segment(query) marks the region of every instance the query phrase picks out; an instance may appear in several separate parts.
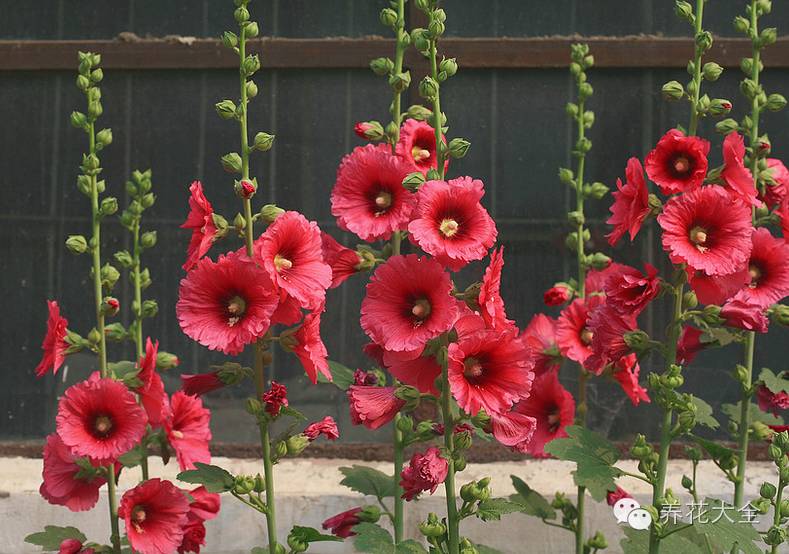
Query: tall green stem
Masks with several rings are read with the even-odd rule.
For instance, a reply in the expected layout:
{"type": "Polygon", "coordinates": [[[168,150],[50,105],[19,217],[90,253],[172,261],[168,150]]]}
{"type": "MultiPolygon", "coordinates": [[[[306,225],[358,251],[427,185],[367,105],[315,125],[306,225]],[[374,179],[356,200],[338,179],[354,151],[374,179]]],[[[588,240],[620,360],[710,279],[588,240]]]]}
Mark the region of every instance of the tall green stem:
{"type": "MultiPolygon", "coordinates": [[[[688,132],[690,136],[695,135],[697,131],[698,121],[698,106],[700,95],[701,84],[702,66],[701,62],[704,51],[697,43],[695,47],[693,81],[695,85],[693,93],[692,102],[691,117],[688,132]]],[[[696,0],[695,25],[695,33],[694,38],[699,35],[702,31],[703,12],[705,0],[696,0]]]]}
{"type": "Polygon", "coordinates": [[[433,101],[433,119],[432,126],[434,127],[436,144],[436,148],[437,170],[442,180],[445,178],[445,168],[446,150],[443,145],[442,134],[442,115],[440,101],[440,89],[438,77],[437,50],[436,41],[432,40],[430,50],[430,58],[431,76],[436,84],[437,88],[433,101]]]}
{"type": "MultiPolygon", "coordinates": [[[[782,519],[782,512],[781,507],[783,491],[786,486],[785,482],[779,478],[777,493],[774,505],[774,511],[773,526],[778,527],[780,526],[782,519]]],[[[778,552],[779,544],[775,544],[771,546],[770,554],[777,554],[778,552]]]]}
{"type": "MultiPolygon", "coordinates": [[[[95,173],[90,175],[91,188],[92,236],[91,240],[92,248],[92,260],[95,310],[99,339],[98,347],[99,369],[102,377],[108,377],[105,326],[105,318],[102,307],[103,301],[103,293],[101,279],[101,219],[97,178],[95,173]]],[[[89,125],[89,147],[90,155],[96,156],[95,125],[92,121],[89,125]]]]}
{"type": "Polygon", "coordinates": [[[117,496],[115,478],[115,471],[114,467],[111,463],[106,469],[107,473],[108,494],[111,530],[111,541],[114,554],[121,554],[121,546],[119,526],[117,496]]]}
{"type": "MultiPolygon", "coordinates": [[[[140,235],[140,216],[136,216],[132,228],[133,248],[132,259],[133,265],[132,269],[134,292],[133,312],[134,320],[133,324],[134,332],[134,340],[137,359],[141,359],[144,354],[142,325],[143,321],[142,312],[141,262],[140,261],[141,256],[140,235]]],[[[148,453],[145,438],[140,445],[142,454],[141,465],[142,479],[146,481],[149,477],[148,453]]]]}
{"type": "Polygon", "coordinates": [[[448,469],[447,476],[444,482],[446,494],[447,514],[447,520],[449,547],[448,554],[459,554],[459,523],[455,488],[454,445],[454,420],[451,403],[451,393],[449,388],[446,349],[441,359],[442,373],[442,383],[441,402],[442,418],[444,426],[444,442],[448,455],[448,469]]]}

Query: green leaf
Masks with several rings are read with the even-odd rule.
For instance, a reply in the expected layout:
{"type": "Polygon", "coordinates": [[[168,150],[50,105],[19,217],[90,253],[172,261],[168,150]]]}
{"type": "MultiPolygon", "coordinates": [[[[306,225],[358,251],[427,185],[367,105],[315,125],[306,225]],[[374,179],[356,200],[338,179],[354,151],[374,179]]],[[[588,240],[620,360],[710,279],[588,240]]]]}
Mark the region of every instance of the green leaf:
{"type": "Polygon", "coordinates": [[[726,329],[709,327],[700,337],[700,342],[708,345],[725,346],[736,340],[737,336],[726,329]]]}
{"type": "Polygon", "coordinates": [[[552,520],[556,518],[556,511],[544,497],[529,487],[523,480],[516,476],[511,475],[512,482],[517,494],[511,495],[510,500],[521,505],[521,511],[526,514],[544,519],[552,520]]]}
{"type": "Polygon", "coordinates": [[[781,376],[775,375],[769,368],[763,368],[759,375],[758,380],[763,382],[766,388],[772,393],[777,394],[784,392],[789,393],[789,381],[781,376]]]}
{"type": "Polygon", "coordinates": [[[340,484],[362,494],[374,496],[378,498],[394,497],[396,490],[393,477],[373,468],[358,465],[354,465],[350,467],[341,467],[340,470],[344,477],[340,484]]]}
{"type": "Polygon", "coordinates": [[[59,551],[61,543],[67,539],[76,539],[83,543],[87,541],[87,537],[75,527],[63,527],[47,525],[44,531],[28,535],[24,540],[28,543],[35,545],[41,546],[43,551],[59,551]]]}
{"type": "Polygon", "coordinates": [[[192,470],[183,471],[177,475],[177,479],[184,482],[194,484],[204,485],[208,492],[217,493],[230,491],[233,487],[235,482],[233,475],[222,468],[218,466],[196,462],[196,469],[192,470]]]}
{"type": "Polygon", "coordinates": [[[288,416],[300,421],[306,421],[308,418],[301,412],[289,406],[281,406],[280,410],[280,414],[284,416],[288,416]]]}
{"type": "Polygon", "coordinates": [[[573,425],[566,428],[568,434],[567,438],[556,439],[547,444],[545,451],[559,459],[577,462],[577,468],[573,473],[576,485],[586,487],[594,499],[598,501],[605,499],[607,492],[616,490],[615,478],[621,475],[621,471],[612,465],[618,460],[619,452],[617,448],[600,435],[580,426],[573,425]]]}
{"type": "Polygon", "coordinates": [[[316,529],[310,527],[294,526],[290,532],[290,536],[294,536],[301,542],[307,542],[305,543],[328,541],[342,542],[343,538],[328,534],[323,534],[316,529]]]}
{"type": "Polygon", "coordinates": [[[133,467],[137,466],[141,464],[144,456],[140,445],[139,445],[120,456],[118,460],[123,466],[128,467],[133,467]]]}
{"type": "Polygon", "coordinates": [[[722,445],[717,442],[708,440],[694,435],[693,440],[703,448],[711,458],[718,461],[733,458],[735,451],[722,445]]]}
{"type": "Polygon", "coordinates": [[[707,402],[695,396],[691,396],[692,401],[696,408],[696,422],[711,429],[717,429],[719,425],[718,421],[713,416],[713,409],[707,402]]]}
{"type": "MultiPolygon", "coordinates": [[[[768,425],[780,425],[784,423],[783,417],[774,416],[773,414],[764,412],[759,409],[758,405],[751,403],[749,408],[750,416],[750,421],[758,421],[768,425]]],[[[736,404],[723,404],[720,410],[732,420],[739,421],[740,417],[740,407],[736,404]]]]}
{"type": "Polygon", "coordinates": [[[502,515],[512,513],[520,512],[524,509],[522,505],[504,498],[493,498],[479,502],[475,516],[484,521],[496,520],[500,520],[502,515]]]}
{"type": "Polygon", "coordinates": [[[396,552],[393,539],[390,533],[386,530],[375,524],[364,522],[353,527],[353,531],[357,534],[354,540],[355,549],[360,552],[379,554],[387,554],[396,552]]]}
{"type": "MultiPolygon", "coordinates": [[[[660,541],[661,548],[661,552],[683,554],[707,554],[707,550],[703,548],[696,542],[697,538],[691,527],[686,530],[680,531],[671,534],[660,541]]],[[[646,530],[636,530],[626,526],[623,530],[626,536],[620,543],[623,554],[649,554],[649,539],[650,533],[646,530]]]]}
{"type": "Polygon", "coordinates": [[[707,498],[703,501],[709,506],[703,515],[694,519],[693,526],[696,532],[707,536],[717,552],[724,552],[734,554],[741,552],[745,554],[761,554],[762,550],[758,547],[761,543],[761,536],[751,524],[740,521],[741,514],[733,506],[716,499],[707,498]],[[703,524],[701,520],[708,520],[703,524]]]}
{"type": "MultiPolygon", "coordinates": [[[[354,384],[354,370],[353,370],[338,362],[330,360],[328,362],[330,371],[332,375],[332,379],[331,383],[333,384],[342,390],[347,390],[350,386],[354,384]]],[[[322,374],[318,374],[319,382],[326,383],[330,383],[322,374]]]]}

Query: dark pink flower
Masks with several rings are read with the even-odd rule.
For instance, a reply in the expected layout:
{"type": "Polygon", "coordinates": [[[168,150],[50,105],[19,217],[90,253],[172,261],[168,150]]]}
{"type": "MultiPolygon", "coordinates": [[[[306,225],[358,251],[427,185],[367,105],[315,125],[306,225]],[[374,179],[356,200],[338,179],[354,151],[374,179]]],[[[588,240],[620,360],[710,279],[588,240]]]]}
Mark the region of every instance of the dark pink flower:
{"type": "Polygon", "coordinates": [[[43,353],[42,358],[35,370],[37,377],[41,377],[47,373],[51,369],[54,375],[62,365],[64,361],[70,344],[66,341],[68,321],[60,315],[59,304],[55,301],[47,301],[49,314],[47,322],[47,331],[41,346],[43,353]]]}
{"type": "Polygon", "coordinates": [[[327,360],[328,353],[320,334],[321,314],[325,308],[322,302],[312,311],[305,316],[303,321],[293,336],[296,342],[292,349],[300,361],[307,375],[313,384],[317,384],[318,373],[322,374],[327,380],[332,381],[332,376],[327,360]]]}
{"type": "Polygon", "coordinates": [[[606,222],[614,227],[607,236],[609,244],[613,247],[625,233],[629,233],[631,242],[633,241],[650,212],[648,197],[649,193],[643,174],[643,168],[638,158],[632,157],[628,161],[626,171],[626,181],[623,186],[621,179],[617,179],[617,190],[612,193],[614,201],[610,208],[612,214],[606,222]]]}
{"type": "Polygon", "coordinates": [[[537,376],[547,371],[560,368],[561,363],[561,359],[558,346],[556,342],[556,321],[553,319],[543,314],[536,314],[523,331],[520,336],[521,339],[530,351],[535,362],[534,371],[537,376]]]}
{"type": "Polygon", "coordinates": [[[400,485],[404,492],[402,497],[409,502],[423,492],[428,491],[432,494],[440,484],[446,479],[448,471],[448,461],[442,457],[438,448],[430,447],[423,453],[415,453],[412,457],[408,466],[402,470],[400,485]]]}
{"type": "MultiPolygon", "coordinates": [[[[401,127],[399,141],[396,147],[396,153],[409,167],[408,172],[420,172],[424,174],[431,169],[437,169],[436,142],[435,131],[431,125],[426,122],[408,118],[401,127]]],[[[448,169],[449,160],[445,160],[444,172],[448,169]]],[[[442,137],[442,142],[446,140],[442,137]]]]}
{"type": "Polygon", "coordinates": [[[322,249],[323,261],[330,266],[332,271],[332,277],[331,288],[336,288],[350,277],[360,271],[360,264],[362,260],[357,252],[343,246],[339,243],[331,236],[324,232],[321,233],[322,249]]]}
{"type": "Polygon", "coordinates": [[[555,285],[543,293],[543,300],[546,306],[561,306],[571,300],[573,295],[571,290],[566,285],[558,284],[560,285],[555,285]]]}
{"type": "Polygon", "coordinates": [[[606,281],[615,275],[633,270],[630,266],[623,264],[613,262],[603,269],[591,269],[587,272],[585,282],[585,295],[589,296],[595,293],[603,293],[606,281]]]}
{"type": "Polygon", "coordinates": [[[187,521],[183,528],[183,538],[181,544],[178,548],[179,554],[189,552],[193,552],[199,554],[201,547],[205,545],[205,539],[206,531],[204,522],[214,518],[218,514],[220,507],[220,498],[218,494],[207,492],[205,488],[201,486],[188,492],[193,499],[189,505],[189,511],[187,514],[187,521]]]}
{"type": "Polygon", "coordinates": [[[133,550],[141,554],[172,554],[181,544],[189,510],[189,502],[185,494],[170,482],[155,478],[143,482],[123,495],[118,508],[118,515],[125,521],[126,535],[133,550]]]}
{"type": "Polygon", "coordinates": [[[179,391],[172,395],[169,416],[165,422],[166,435],[171,447],[175,450],[177,459],[181,470],[195,469],[195,462],[210,463],[211,459],[209,448],[211,433],[209,426],[210,420],[210,411],[203,406],[202,400],[198,397],[186,395],[183,391],[179,391]]]}
{"type": "Polygon", "coordinates": [[[556,324],[556,342],[562,355],[582,365],[592,353],[591,345],[593,338],[593,332],[588,326],[588,322],[591,312],[606,301],[600,295],[592,295],[585,298],[579,298],[570,303],[561,313],[556,324]]]}
{"type": "Polygon", "coordinates": [[[161,426],[167,414],[167,397],[162,379],[156,370],[156,362],[159,342],[153,343],[147,337],[145,351],[145,355],[140,358],[139,364],[140,370],[137,376],[142,384],[135,389],[148,416],[149,423],[154,427],[161,426]]]}
{"type": "Polygon", "coordinates": [[[327,416],[321,421],[312,423],[306,427],[303,433],[310,441],[316,440],[320,435],[324,435],[329,440],[335,440],[339,438],[339,432],[337,424],[331,416],[327,416]]]}
{"type": "Polygon", "coordinates": [[[227,385],[220,379],[218,370],[204,374],[181,374],[182,385],[182,389],[187,395],[199,396],[222,388],[227,385]]]}
{"type": "Polygon", "coordinates": [[[262,400],[265,405],[265,411],[275,417],[279,415],[281,407],[289,405],[287,397],[287,390],[286,386],[277,382],[272,380],[270,386],[269,390],[262,394],[262,400]]]}
{"type": "Polygon", "coordinates": [[[639,384],[640,367],[636,355],[633,353],[619,359],[614,365],[613,377],[621,386],[625,393],[631,401],[633,405],[639,405],[640,401],[651,402],[647,390],[639,384]]]}
{"type": "Polygon", "coordinates": [[[753,246],[748,264],[749,284],[738,292],[735,298],[759,305],[765,308],[789,295],[789,245],[780,239],[773,237],[767,228],[762,227],[753,230],[752,241],[753,246]]]}
{"type": "MultiPolygon", "coordinates": [[[[619,500],[624,499],[633,498],[628,492],[621,488],[617,486],[616,491],[609,491],[606,498],[608,506],[614,506],[619,500]]],[[[638,505],[634,503],[631,507],[631,509],[635,509],[638,505]]]]}
{"type": "Polygon", "coordinates": [[[741,269],[733,273],[722,275],[708,275],[702,271],[687,268],[688,278],[689,285],[696,295],[699,302],[706,304],[723,304],[749,283],[751,279],[747,266],[743,266],[741,269]]]}
{"type": "Polygon", "coordinates": [[[758,304],[750,303],[736,298],[726,303],[721,309],[720,316],[724,319],[725,325],[766,334],[770,322],[764,313],[764,308],[758,304]]]}
{"type": "Polygon", "coordinates": [[[777,393],[773,393],[765,385],[760,385],[756,387],[756,398],[760,409],[764,412],[769,412],[778,417],[780,411],[789,409],[789,394],[784,391],[777,393]]]}
{"type": "Polygon", "coordinates": [[[503,414],[495,414],[491,415],[491,431],[495,439],[501,444],[519,452],[524,453],[528,452],[530,444],[537,427],[537,419],[530,415],[526,415],[518,412],[516,408],[511,411],[503,414]]]}
{"type": "Polygon", "coordinates": [[[52,504],[65,506],[72,511],[83,511],[92,509],[97,503],[99,495],[99,490],[106,480],[93,471],[93,466],[86,458],[80,459],[74,456],[55,432],[47,436],[43,454],[43,469],[42,473],[43,481],[39,490],[42,497],[52,504]]]}
{"type": "Polygon", "coordinates": [[[369,429],[374,430],[391,421],[406,403],[395,395],[396,387],[390,386],[386,387],[357,385],[351,385],[347,392],[350,408],[351,421],[356,425],[362,424],[369,429]]]}
{"type": "Polygon", "coordinates": [[[572,394],[563,387],[558,379],[558,371],[547,371],[535,379],[530,396],[514,405],[513,411],[536,419],[536,427],[529,443],[519,450],[537,457],[546,457],[544,450],[545,445],[556,438],[567,437],[565,427],[572,424],[575,416],[575,404],[572,394]]]}
{"type": "Polygon", "coordinates": [[[650,179],[658,185],[663,193],[668,195],[681,192],[689,192],[702,185],[707,172],[708,164],[707,156],[710,148],[710,142],[695,136],[687,136],[679,130],[671,129],[659,140],[655,148],[648,155],[645,160],[645,166],[646,172],[650,179]]]}
{"type": "Polygon", "coordinates": [[[650,264],[645,263],[646,275],[636,269],[628,266],[623,271],[613,274],[606,281],[603,287],[606,297],[606,304],[616,311],[622,314],[629,314],[636,318],[660,292],[660,280],[657,269],[650,264]]]}
{"type": "Polygon", "coordinates": [[[501,277],[504,263],[503,258],[503,253],[504,247],[502,245],[491,253],[489,264],[485,271],[478,296],[478,302],[481,315],[488,327],[496,329],[508,328],[515,323],[507,318],[504,303],[500,293],[501,285],[501,277]]]}
{"type": "Polygon", "coordinates": [[[607,365],[617,362],[621,358],[629,354],[631,350],[625,340],[625,334],[638,330],[635,317],[629,314],[623,314],[615,310],[610,305],[606,304],[592,311],[587,324],[587,328],[592,334],[591,349],[592,353],[583,364],[587,370],[597,375],[601,373],[607,365]]]}
{"type": "Polygon", "coordinates": [[[757,192],[751,172],[744,164],[745,148],[743,137],[736,132],[731,132],[725,137],[723,145],[724,168],[721,174],[722,178],[730,190],[746,204],[751,205],[758,205],[757,192]]]}
{"type": "Polygon", "coordinates": [[[772,180],[772,184],[767,184],[765,193],[763,198],[768,207],[772,209],[780,206],[789,193],[789,171],[780,159],[768,158],[767,163],[772,180]]]}
{"type": "Polygon", "coordinates": [[[684,365],[690,364],[695,357],[697,353],[705,349],[705,344],[700,340],[703,332],[696,328],[689,326],[684,326],[677,347],[677,363],[684,365]]]}
{"type": "Polygon", "coordinates": [[[362,511],[362,507],[355,507],[325,520],[322,524],[323,530],[328,530],[337,537],[346,538],[357,535],[352,530],[354,526],[360,523],[360,519],[358,518],[357,514],[362,511]]]}
{"type": "Polygon", "coordinates": [[[396,352],[387,351],[383,352],[383,364],[389,372],[402,383],[416,387],[421,393],[438,394],[434,382],[441,372],[441,368],[433,356],[420,350],[396,352]]]}
{"type": "Polygon", "coordinates": [[[208,251],[216,238],[217,230],[213,220],[213,208],[204,195],[201,181],[194,181],[190,187],[191,195],[189,199],[190,212],[181,228],[192,229],[192,236],[188,247],[187,258],[183,266],[184,271],[190,271],[208,251]]]}

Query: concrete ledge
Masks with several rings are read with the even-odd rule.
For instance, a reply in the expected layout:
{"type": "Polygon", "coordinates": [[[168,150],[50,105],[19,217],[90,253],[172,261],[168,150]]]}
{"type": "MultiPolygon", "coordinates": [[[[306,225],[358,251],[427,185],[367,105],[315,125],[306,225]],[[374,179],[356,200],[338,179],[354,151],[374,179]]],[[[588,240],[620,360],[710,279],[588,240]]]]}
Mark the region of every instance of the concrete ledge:
{"type": "MultiPolygon", "coordinates": [[[[43,529],[45,524],[78,526],[90,539],[101,541],[107,536],[106,496],[92,512],[73,513],[59,506],[51,506],[38,495],[41,476],[41,460],[9,457],[0,460],[0,553],[32,553],[38,550],[22,542],[26,535],[43,529]]],[[[318,528],[327,517],[365,502],[360,496],[337,484],[343,478],[338,468],[360,462],[356,460],[309,459],[305,460],[286,460],[277,465],[278,529],[283,539],[294,523],[318,528]]],[[[503,521],[486,524],[471,519],[463,522],[463,534],[479,542],[496,548],[507,554],[570,553],[573,549],[572,537],[567,532],[544,525],[536,519],[520,514],[504,516],[503,521]]],[[[555,460],[471,464],[459,476],[459,484],[491,475],[496,497],[514,493],[509,476],[514,473],[547,498],[557,491],[573,496],[575,491],[570,474],[574,464],[555,460]]],[[[207,544],[203,552],[210,554],[248,554],[251,548],[264,543],[265,525],[263,518],[231,497],[223,497],[222,510],[218,518],[208,523],[207,544]]],[[[617,552],[622,533],[608,505],[589,502],[587,529],[603,531],[609,541],[609,552],[617,552]]],[[[730,499],[732,486],[712,463],[705,460],[699,467],[699,495],[730,499]]],[[[416,525],[430,510],[440,514],[445,511],[443,492],[440,487],[435,495],[407,505],[406,530],[410,537],[418,539],[416,525]]],[[[753,461],[749,466],[749,479],[746,485],[746,499],[756,498],[762,481],[775,479],[771,463],[753,461]]],[[[258,473],[261,467],[253,460],[215,458],[214,462],[235,473],[258,473]]],[[[690,473],[691,463],[678,459],[670,464],[668,482],[676,494],[682,491],[680,481],[683,473],[690,473]]],[[[649,502],[651,494],[648,484],[632,478],[623,478],[619,483],[643,503],[649,502]]],[[[163,467],[160,460],[154,458],[151,465],[151,475],[174,480],[178,470],[175,462],[163,467]]],[[[349,543],[319,543],[309,552],[331,554],[354,551],[349,543]]],[[[123,473],[120,485],[121,492],[134,485],[140,472],[132,470],[123,473]]],[[[363,463],[386,472],[391,471],[391,464],[378,462],[363,463]]],[[[637,472],[634,461],[623,461],[618,465],[628,471],[637,472]]]]}

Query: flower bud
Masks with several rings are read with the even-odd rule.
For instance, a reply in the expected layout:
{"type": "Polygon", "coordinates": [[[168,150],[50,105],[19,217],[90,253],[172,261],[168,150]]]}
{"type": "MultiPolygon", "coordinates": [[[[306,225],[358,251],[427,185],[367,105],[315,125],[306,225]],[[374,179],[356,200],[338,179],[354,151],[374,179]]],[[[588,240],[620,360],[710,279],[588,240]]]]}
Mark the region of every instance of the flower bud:
{"type": "Polygon", "coordinates": [[[649,335],[645,332],[641,330],[637,330],[624,333],[623,338],[624,341],[629,348],[636,352],[642,352],[649,349],[650,343],[649,335]]]}
{"type": "Polygon", "coordinates": [[[244,32],[246,37],[253,38],[259,35],[259,27],[257,22],[247,22],[244,28],[244,32]]]}
{"type": "Polygon", "coordinates": [[[721,134],[726,135],[734,131],[739,131],[739,125],[736,120],[731,118],[727,118],[716,123],[715,128],[717,132],[721,134]]]}
{"type": "Polygon", "coordinates": [[[693,486],[693,482],[687,475],[683,475],[681,480],[681,484],[683,488],[690,490],[693,486]]]}
{"type": "Polygon", "coordinates": [[[248,98],[253,98],[257,96],[258,92],[258,87],[254,81],[248,80],[245,85],[246,91],[248,98]]]}
{"type": "Polygon", "coordinates": [[[786,105],[787,101],[785,97],[780,94],[775,93],[768,95],[766,105],[767,109],[774,112],[782,110],[786,105]]]}
{"type": "Polygon", "coordinates": [[[686,291],[683,296],[683,305],[686,309],[690,309],[694,308],[698,306],[698,301],[696,293],[693,291],[686,291]]]}
{"type": "Polygon", "coordinates": [[[287,445],[285,441],[278,441],[275,445],[275,454],[277,458],[281,458],[287,456],[287,445]]]}
{"type": "Polygon", "coordinates": [[[391,74],[388,80],[388,82],[393,91],[397,93],[401,93],[408,89],[410,85],[411,81],[410,71],[403,71],[405,72],[391,74]]]}
{"type": "Polygon", "coordinates": [[[579,99],[585,99],[593,95],[594,92],[591,84],[587,82],[583,82],[579,87],[579,99]]]}
{"type": "Polygon", "coordinates": [[[248,55],[244,60],[241,65],[241,69],[244,75],[248,77],[252,75],[259,70],[261,66],[259,57],[256,53],[255,55],[248,55]]]}
{"type": "Polygon", "coordinates": [[[451,77],[456,74],[458,69],[458,65],[455,58],[451,58],[447,59],[443,59],[440,63],[439,66],[439,71],[446,73],[447,77],[451,77]]]}
{"type": "Polygon", "coordinates": [[[124,327],[121,323],[115,322],[117,323],[113,323],[105,325],[105,336],[107,340],[118,342],[123,341],[127,337],[127,333],[124,327]]]}
{"type": "Polygon", "coordinates": [[[76,128],[80,128],[85,129],[88,123],[88,119],[84,113],[77,111],[73,111],[70,116],[70,122],[72,126],[76,128]]]}
{"type": "Polygon", "coordinates": [[[751,100],[757,95],[759,91],[759,87],[753,80],[749,79],[744,79],[740,84],[740,89],[744,96],[751,100]]]}
{"type": "Polygon", "coordinates": [[[287,543],[290,549],[290,553],[298,554],[306,552],[309,547],[309,543],[303,541],[291,531],[287,538],[287,543]]]}
{"type": "Polygon", "coordinates": [[[665,98],[671,100],[679,100],[684,96],[685,92],[683,85],[676,80],[672,80],[664,84],[662,88],[662,93],[665,98]]]}
{"type": "Polygon", "coordinates": [[[66,246],[71,253],[76,254],[81,254],[85,253],[88,249],[88,245],[87,241],[84,236],[80,235],[70,235],[66,241],[66,246]]]}
{"type": "Polygon", "coordinates": [[[152,193],[147,193],[149,194],[145,194],[141,200],[142,206],[144,208],[149,208],[154,204],[155,200],[155,195],[152,193]]]}
{"type": "Polygon", "coordinates": [[[225,31],[222,36],[222,42],[225,47],[229,48],[233,48],[237,47],[238,41],[238,36],[234,33],[229,31],[225,31]]]}
{"type": "Polygon", "coordinates": [[[758,39],[758,43],[759,47],[769,46],[775,43],[777,39],[777,32],[776,28],[766,28],[761,31],[758,39]]]}
{"type": "Polygon", "coordinates": [[[240,23],[244,22],[248,20],[250,16],[249,12],[246,7],[240,5],[234,12],[234,17],[237,22],[240,23]]]}
{"type": "Polygon", "coordinates": [[[232,152],[222,156],[221,161],[224,170],[230,173],[241,173],[242,165],[242,160],[240,155],[236,152],[232,152]]]}
{"type": "Polygon", "coordinates": [[[560,168],[558,173],[559,179],[563,184],[572,185],[574,184],[574,174],[572,170],[567,168],[560,168]]]}
{"type": "Polygon", "coordinates": [[[246,219],[243,214],[237,213],[233,220],[233,226],[237,232],[242,233],[246,227],[246,219]]]}
{"type": "Polygon", "coordinates": [[[394,62],[390,58],[384,57],[379,58],[372,59],[369,65],[371,69],[376,75],[383,76],[388,74],[393,71],[394,67],[394,62]]]}
{"type": "Polygon", "coordinates": [[[709,113],[713,116],[720,116],[728,114],[732,110],[732,105],[730,101],[723,99],[716,98],[711,100],[709,108],[709,113]]]}
{"type": "Polygon", "coordinates": [[[381,24],[387,27],[394,28],[396,27],[398,19],[398,14],[393,9],[389,8],[385,8],[380,12],[379,19],[381,24]]]}
{"type": "Polygon", "coordinates": [[[433,38],[437,38],[443,35],[445,31],[445,24],[437,18],[433,18],[429,23],[428,27],[428,31],[433,38]]]}
{"type": "Polygon", "coordinates": [[[118,313],[120,308],[120,304],[117,298],[111,297],[105,297],[102,302],[101,306],[101,310],[104,315],[110,317],[114,316],[118,313]]]}
{"type": "Polygon", "coordinates": [[[272,148],[275,136],[264,132],[257,132],[254,138],[253,148],[259,151],[265,152],[272,148]]]}
{"type": "Polygon", "coordinates": [[[244,495],[248,494],[254,490],[254,479],[247,476],[240,475],[235,477],[233,492],[240,495],[244,495]]]}
{"type": "Polygon", "coordinates": [[[361,511],[356,514],[356,516],[361,522],[374,523],[378,522],[381,516],[381,509],[377,506],[372,505],[368,505],[363,507],[361,511]]]}
{"type": "Polygon", "coordinates": [[[432,115],[432,110],[421,105],[416,104],[409,107],[406,113],[406,117],[417,120],[422,121],[429,119],[432,115]]]}
{"type": "Polygon", "coordinates": [[[142,317],[147,318],[155,317],[158,312],[158,304],[154,299],[149,299],[143,301],[141,313],[142,317]]]}
{"type": "Polygon", "coordinates": [[[595,252],[590,256],[588,258],[589,265],[595,269],[604,269],[608,267],[611,263],[611,258],[599,252],[595,252]]]}
{"type": "Polygon", "coordinates": [[[677,0],[675,3],[675,13],[678,17],[687,21],[692,24],[695,22],[695,18],[691,4],[686,1],[682,0],[677,0]]]}
{"type": "Polygon", "coordinates": [[[764,538],[765,543],[772,546],[777,546],[783,543],[786,537],[786,533],[781,527],[774,525],[768,530],[767,534],[764,538]]]}
{"type": "Polygon", "coordinates": [[[217,113],[221,118],[226,120],[233,119],[236,115],[236,104],[232,100],[226,99],[215,104],[215,109],[217,113]]]}
{"type": "Polygon", "coordinates": [[[430,513],[426,521],[420,522],[418,526],[421,533],[426,537],[435,538],[445,535],[447,531],[446,526],[438,520],[438,518],[435,513],[430,513]]]}
{"type": "Polygon", "coordinates": [[[593,182],[588,192],[588,196],[596,200],[600,200],[610,191],[609,187],[602,183],[598,182],[593,182]]]}
{"type": "Polygon", "coordinates": [[[368,121],[364,122],[359,122],[355,124],[354,131],[356,135],[363,139],[375,141],[380,140],[384,137],[384,129],[380,122],[376,121],[368,121]]]}
{"type": "Polygon", "coordinates": [[[142,234],[140,238],[140,245],[145,249],[151,248],[156,245],[157,241],[157,235],[156,231],[147,231],[142,234]]]}
{"type": "Polygon", "coordinates": [[[250,397],[246,399],[245,410],[251,415],[256,415],[260,413],[262,409],[262,404],[258,399],[250,397]]]}
{"type": "Polygon", "coordinates": [[[470,146],[470,142],[465,139],[461,138],[455,138],[449,141],[449,147],[448,151],[450,156],[457,159],[462,158],[466,155],[470,146]]]}
{"type": "Polygon", "coordinates": [[[718,64],[714,62],[705,63],[702,69],[703,78],[709,81],[717,81],[724,69],[718,64]]]}
{"type": "Polygon", "coordinates": [[[157,354],[156,363],[156,367],[161,370],[166,370],[171,369],[178,366],[180,362],[179,358],[174,354],[164,351],[159,351],[157,354]]]}
{"type": "Polygon", "coordinates": [[[782,304],[774,304],[769,311],[770,320],[775,323],[786,326],[789,326],[789,306],[782,304]]]}
{"type": "Polygon", "coordinates": [[[722,324],[724,320],[720,317],[721,307],[714,305],[708,305],[703,308],[702,319],[707,323],[713,325],[718,325],[722,324]]]}
{"type": "Polygon", "coordinates": [[[775,462],[781,459],[784,455],[781,448],[774,444],[771,444],[768,449],[768,455],[771,460],[775,462]]]}
{"type": "Polygon", "coordinates": [[[608,545],[606,540],[603,534],[599,530],[587,541],[587,545],[593,550],[599,550],[606,549],[608,545]]]}
{"type": "Polygon", "coordinates": [[[261,208],[259,213],[261,218],[266,224],[270,224],[274,222],[277,218],[285,212],[285,210],[273,204],[266,204],[261,208]]]}
{"type": "Polygon", "coordinates": [[[428,100],[433,100],[438,93],[439,87],[438,83],[429,76],[427,76],[420,82],[419,89],[420,96],[428,100]]]}
{"type": "Polygon", "coordinates": [[[703,52],[709,50],[713,42],[713,39],[711,33],[707,31],[702,31],[696,35],[695,40],[696,43],[703,52]]]}
{"type": "Polygon", "coordinates": [[[298,434],[290,437],[286,440],[287,454],[290,456],[296,456],[303,452],[310,443],[309,439],[306,435],[302,434],[298,434]]]}
{"type": "Polygon", "coordinates": [[[234,190],[237,195],[238,196],[243,199],[250,199],[255,193],[257,189],[257,185],[255,180],[243,180],[239,181],[236,181],[234,185],[234,190]]]}
{"type": "Polygon", "coordinates": [[[767,499],[772,499],[775,495],[777,491],[776,487],[772,484],[768,482],[765,482],[761,485],[759,493],[762,498],[767,499]]]}
{"type": "Polygon", "coordinates": [[[749,20],[742,16],[737,15],[734,19],[733,24],[735,30],[743,34],[747,34],[750,27],[750,23],[749,20]]]}

